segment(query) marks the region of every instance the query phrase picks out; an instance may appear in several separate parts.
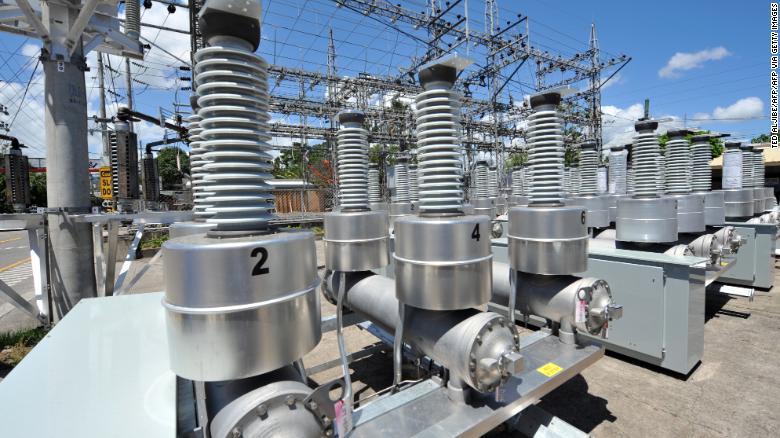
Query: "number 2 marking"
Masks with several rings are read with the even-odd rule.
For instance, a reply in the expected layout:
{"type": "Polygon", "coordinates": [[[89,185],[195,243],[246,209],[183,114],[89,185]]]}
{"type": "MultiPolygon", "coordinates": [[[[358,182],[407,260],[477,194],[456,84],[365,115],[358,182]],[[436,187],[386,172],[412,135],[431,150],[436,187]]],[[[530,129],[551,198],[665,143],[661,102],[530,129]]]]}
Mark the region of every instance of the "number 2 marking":
{"type": "Polygon", "coordinates": [[[254,267],[252,271],[252,276],[267,274],[270,272],[269,268],[265,267],[264,266],[268,258],[268,252],[266,248],[262,247],[258,247],[253,249],[250,256],[253,257],[257,257],[258,253],[260,254],[260,259],[254,267]]]}

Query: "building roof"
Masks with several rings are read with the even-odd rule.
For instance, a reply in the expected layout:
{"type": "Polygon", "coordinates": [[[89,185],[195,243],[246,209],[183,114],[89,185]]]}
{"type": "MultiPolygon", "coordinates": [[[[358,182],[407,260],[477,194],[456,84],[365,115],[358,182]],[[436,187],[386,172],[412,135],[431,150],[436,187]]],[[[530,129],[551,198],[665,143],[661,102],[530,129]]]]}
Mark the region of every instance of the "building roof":
{"type": "MultiPolygon", "coordinates": [[[[770,167],[780,167],[780,148],[771,148],[769,143],[762,143],[753,145],[762,149],[763,159],[764,157],[765,166],[770,167]]],[[[715,158],[710,161],[710,167],[713,169],[722,169],[723,161],[723,155],[715,158]]]]}

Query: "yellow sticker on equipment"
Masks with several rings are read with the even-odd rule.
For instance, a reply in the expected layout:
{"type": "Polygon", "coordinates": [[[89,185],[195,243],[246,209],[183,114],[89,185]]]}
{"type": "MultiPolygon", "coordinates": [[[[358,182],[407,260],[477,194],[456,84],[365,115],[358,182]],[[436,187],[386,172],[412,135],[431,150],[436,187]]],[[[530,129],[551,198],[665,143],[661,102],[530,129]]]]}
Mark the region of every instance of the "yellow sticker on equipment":
{"type": "Polygon", "coordinates": [[[537,371],[547,377],[552,377],[564,369],[554,363],[550,362],[537,369],[537,371]]]}

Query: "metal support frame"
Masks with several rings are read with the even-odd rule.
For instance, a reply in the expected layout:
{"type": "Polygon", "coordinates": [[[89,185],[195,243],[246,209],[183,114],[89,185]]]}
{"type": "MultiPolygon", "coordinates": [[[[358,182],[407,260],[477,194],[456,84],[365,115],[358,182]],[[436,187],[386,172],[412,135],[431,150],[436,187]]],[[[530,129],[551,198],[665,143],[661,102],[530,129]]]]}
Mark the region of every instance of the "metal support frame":
{"type": "Polygon", "coordinates": [[[2,214],[0,218],[0,231],[17,231],[26,230],[30,252],[30,260],[33,279],[35,305],[30,303],[12,288],[0,280],[0,293],[15,307],[46,324],[51,323],[51,306],[49,290],[48,263],[48,253],[47,236],[45,224],[45,214],[2,214]]]}

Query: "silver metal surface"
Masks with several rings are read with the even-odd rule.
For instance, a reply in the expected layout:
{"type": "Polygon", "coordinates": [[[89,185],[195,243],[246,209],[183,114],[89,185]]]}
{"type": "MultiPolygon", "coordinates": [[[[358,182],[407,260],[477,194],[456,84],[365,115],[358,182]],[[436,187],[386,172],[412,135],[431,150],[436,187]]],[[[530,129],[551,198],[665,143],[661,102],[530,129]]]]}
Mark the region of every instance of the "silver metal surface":
{"type": "Polygon", "coordinates": [[[596,142],[590,141],[586,141],[580,145],[580,162],[579,160],[581,187],[580,194],[587,196],[596,196],[598,193],[598,164],[599,160],[596,142]]]}
{"type": "Polygon", "coordinates": [[[753,188],[747,188],[743,189],[727,189],[723,190],[724,196],[724,200],[725,214],[726,218],[741,218],[752,217],[754,213],[753,192],[753,188]]]}
{"type": "Polygon", "coordinates": [[[315,289],[319,283],[313,235],[307,232],[290,232],[247,237],[215,239],[200,235],[188,236],[168,241],[163,245],[166,293],[164,302],[170,346],[171,369],[179,375],[193,380],[206,381],[228,380],[261,374],[297,360],[313,348],[321,338],[319,295],[315,289]]]}
{"type": "MultiPolygon", "coordinates": [[[[685,195],[691,193],[691,157],[690,144],[684,136],[685,131],[673,131],[666,145],[666,160],[665,173],[666,193],[673,195],[685,195]]],[[[680,232],[688,232],[681,230],[685,225],[686,220],[678,216],[680,229],[681,228],[680,232]]],[[[682,203],[678,203],[678,215],[686,214],[680,212],[684,209],[682,203]]]]}
{"type": "Polygon", "coordinates": [[[705,196],[698,194],[672,194],[667,197],[677,200],[677,229],[678,233],[699,233],[705,231],[706,227],[705,212],[705,196]]]}
{"type": "Polygon", "coordinates": [[[392,231],[395,227],[396,220],[402,217],[407,216],[414,214],[412,208],[412,204],[408,202],[403,203],[401,202],[392,202],[389,206],[389,227],[392,231]]]}
{"type": "Polygon", "coordinates": [[[514,195],[513,193],[509,199],[509,207],[522,206],[526,206],[529,204],[530,200],[531,199],[527,196],[521,195],[514,195]]]}
{"type": "Polygon", "coordinates": [[[722,225],[725,221],[725,194],[721,189],[716,191],[703,192],[705,199],[705,224],[708,226],[717,226],[722,225]]]}
{"type": "Polygon", "coordinates": [[[487,394],[467,404],[450,399],[447,387],[435,388],[426,381],[407,390],[380,399],[382,404],[374,407],[372,403],[355,413],[355,428],[350,436],[357,437],[402,436],[431,437],[475,437],[484,435],[537,401],[542,397],[573,377],[603,356],[603,348],[596,345],[575,346],[563,344],[554,337],[547,336],[522,348],[520,352],[526,359],[526,367],[520,375],[510,378],[503,392],[503,401],[497,402],[492,394],[487,394]],[[560,366],[561,371],[548,377],[538,369],[550,363],[560,366]],[[406,391],[413,391],[419,385],[427,385],[412,395],[406,395],[406,391]],[[398,406],[389,411],[386,406],[398,406]],[[373,409],[381,410],[385,414],[380,414],[373,409]]]}
{"type": "Polygon", "coordinates": [[[511,270],[508,264],[494,261],[493,266],[494,284],[492,302],[507,307],[513,293],[516,295],[516,310],[523,315],[534,315],[559,324],[562,331],[566,331],[570,337],[574,331],[591,334],[600,334],[611,320],[622,317],[622,309],[613,303],[610,287],[605,281],[594,278],[578,278],[566,275],[543,275],[525,274],[511,270]]]}
{"type": "Polygon", "coordinates": [[[673,198],[627,198],[618,200],[617,207],[616,227],[617,231],[617,240],[632,242],[673,242],[677,240],[677,201],[673,198]]]}
{"type": "Polygon", "coordinates": [[[512,170],[511,176],[512,182],[512,193],[513,197],[520,197],[526,194],[526,185],[525,183],[527,170],[523,167],[519,167],[512,170]]]}
{"type": "Polygon", "coordinates": [[[394,177],[395,189],[392,201],[400,204],[407,203],[407,204],[411,202],[409,194],[408,161],[404,158],[398,159],[394,167],[394,177]]]}
{"type": "Polygon", "coordinates": [[[331,270],[347,272],[369,270],[383,267],[389,265],[388,232],[388,217],[385,211],[368,211],[346,212],[342,211],[324,214],[324,229],[325,267],[331,270]]]}
{"type": "Polygon", "coordinates": [[[490,300],[491,284],[490,221],[487,216],[468,216],[423,217],[407,216],[395,221],[395,263],[396,295],[401,302],[420,308],[434,310],[450,310],[467,308],[483,304],[490,300]]]}
{"type": "Polygon", "coordinates": [[[202,234],[214,228],[215,224],[204,222],[186,221],[188,222],[175,222],[169,226],[169,235],[170,239],[197,234],[202,234]]]}
{"type": "Polygon", "coordinates": [[[515,207],[509,210],[509,229],[508,234],[510,263],[513,269],[526,273],[549,274],[568,274],[584,271],[587,267],[587,256],[588,236],[586,222],[587,213],[580,207],[531,207],[515,207]]]}
{"type": "Polygon", "coordinates": [[[312,393],[312,389],[298,381],[278,381],[261,387],[238,398],[223,408],[213,419],[210,426],[210,437],[216,438],[258,437],[269,436],[284,438],[313,438],[322,436],[324,431],[323,425],[318,417],[304,406],[304,400],[312,393]]]}
{"type": "Polygon", "coordinates": [[[753,206],[754,214],[759,214],[765,211],[764,203],[765,201],[765,192],[763,187],[754,187],[753,190],[754,208],[753,206]]]}
{"type": "MultiPolygon", "coordinates": [[[[451,376],[461,379],[473,388],[481,392],[493,391],[510,373],[508,366],[517,371],[517,364],[509,360],[509,354],[517,349],[517,334],[513,326],[508,323],[505,317],[492,312],[482,312],[472,308],[445,312],[429,310],[406,306],[403,331],[403,340],[449,370],[451,376]]],[[[376,275],[370,275],[363,278],[347,279],[347,306],[389,333],[395,332],[399,324],[399,302],[395,297],[396,286],[392,278],[376,275]]],[[[326,287],[340,287],[330,279],[326,279],[326,287]]]]}
{"type": "Polygon", "coordinates": [[[572,198],[567,201],[567,205],[578,206],[584,207],[587,212],[586,219],[586,226],[589,228],[604,228],[609,226],[610,222],[610,203],[611,197],[594,195],[592,196],[583,196],[572,198]]]}
{"type": "Polygon", "coordinates": [[[700,236],[688,245],[694,255],[698,257],[708,258],[709,260],[708,264],[714,266],[720,266],[723,253],[723,243],[719,241],[718,237],[714,234],[709,233],[700,236]]]}
{"type": "Polygon", "coordinates": [[[388,203],[384,202],[370,202],[369,205],[369,209],[372,211],[379,211],[388,212],[389,208],[389,207],[388,203]]]}
{"type": "Polygon", "coordinates": [[[496,218],[496,208],[494,200],[490,198],[477,198],[471,200],[471,204],[473,207],[473,215],[483,215],[487,216],[491,219],[496,218]]]}
{"type": "Polygon", "coordinates": [[[709,164],[712,154],[711,149],[711,145],[708,138],[703,136],[694,136],[690,149],[692,158],[691,178],[692,188],[695,192],[709,192],[711,188],[712,172],[709,164]]]}

